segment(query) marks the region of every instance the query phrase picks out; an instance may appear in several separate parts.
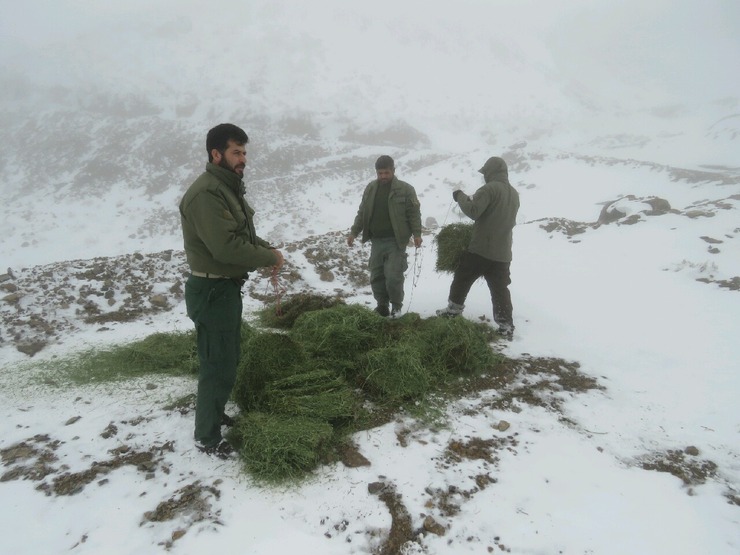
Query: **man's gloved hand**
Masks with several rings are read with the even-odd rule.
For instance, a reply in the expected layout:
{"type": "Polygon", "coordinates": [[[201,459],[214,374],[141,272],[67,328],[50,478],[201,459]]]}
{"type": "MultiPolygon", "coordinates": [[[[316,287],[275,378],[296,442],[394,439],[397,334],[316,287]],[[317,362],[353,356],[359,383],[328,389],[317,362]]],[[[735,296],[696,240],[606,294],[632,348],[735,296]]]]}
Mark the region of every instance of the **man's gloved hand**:
{"type": "Polygon", "coordinates": [[[454,201],[458,201],[458,197],[464,193],[462,191],[458,189],[458,190],[453,191],[452,195],[454,201]]]}

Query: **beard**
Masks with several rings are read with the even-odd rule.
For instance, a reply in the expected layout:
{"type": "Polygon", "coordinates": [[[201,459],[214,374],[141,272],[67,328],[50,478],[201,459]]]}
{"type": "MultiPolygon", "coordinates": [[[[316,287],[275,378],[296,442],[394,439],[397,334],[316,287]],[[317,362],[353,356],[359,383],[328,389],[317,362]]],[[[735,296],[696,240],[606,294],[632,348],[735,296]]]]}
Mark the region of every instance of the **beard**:
{"type": "Polygon", "coordinates": [[[218,165],[223,168],[233,172],[237,174],[238,176],[243,177],[245,166],[241,164],[236,165],[238,166],[233,166],[227,162],[225,158],[223,158],[219,161],[218,165]]]}

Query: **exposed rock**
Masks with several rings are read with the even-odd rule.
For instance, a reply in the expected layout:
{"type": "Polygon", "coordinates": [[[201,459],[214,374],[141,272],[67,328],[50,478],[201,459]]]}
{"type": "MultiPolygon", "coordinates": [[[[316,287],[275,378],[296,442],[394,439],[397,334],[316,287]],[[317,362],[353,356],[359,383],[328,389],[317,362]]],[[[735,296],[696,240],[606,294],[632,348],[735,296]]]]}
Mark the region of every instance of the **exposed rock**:
{"type": "Polygon", "coordinates": [[[13,304],[18,303],[18,301],[23,297],[20,293],[16,291],[16,292],[10,294],[3,297],[2,301],[7,303],[9,304],[13,304]]]}
{"type": "Polygon", "coordinates": [[[445,528],[440,524],[431,516],[427,516],[423,522],[423,526],[424,530],[428,532],[436,535],[441,536],[445,535],[445,528]]]}
{"type": "Polygon", "coordinates": [[[714,217],[715,213],[711,211],[697,209],[693,209],[684,212],[684,215],[692,219],[703,217],[714,217]]]}
{"type": "Polygon", "coordinates": [[[503,432],[509,429],[510,427],[510,423],[504,420],[502,420],[494,427],[499,431],[503,432]]]}
{"type": "Polygon", "coordinates": [[[341,460],[344,465],[350,468],[355,468],[365,466],[370,466],[371,464],[369,460],[361,454],[355,445],[346,445],[341,452],[341,460]]]}
{"type": "Polygon", "coordinates": [[[373,482],[369,484],[368,485],[368,493],[375,495],[382,491],[386,486],[387,485],[383,482],[373,482]]]}
{"type": "Polygon", "coordinates": [[[166,296],[162,295],[154,295],[150,297],[150,302],[153,306],[161,308],[167,308],[169,305],[166,296]]]}
{"type": "Polygon", "coordinates": [[[645,200],[644,202],[648,203],[652,209],[651,211],[645,212],[649,215],[659,215],[668,213],[671,211],[671,207],[670,203],[666,200],[659,197],[653,197],[645,200]]]}
{"type": "Polygon", "coordinates": [[[113,424],[115,423],[111,422],[100,435],[105,439],[108,439],[118,433],[118,428],[113,424]]]}
{"type": "Polygon", "coordinates": [[[319,275],[320,280],[326,282],[333,282],[335,279],[334,273],[330,270],[324,270],[326,271],[322,271],[319,275]]]}
{"type": "Polygon", "coordinates": [[[31,357],[43,349],[48,344],[44,341],[33,341],[26,343],[21,343],[17,344],[16,348],[18,351],[31,357]]]}
{"type": "Polygon", "coordinates": [[[597,221],[597,225],[605,225],[622,220],[620,223],[630,225],[637,223],[642,220],[641,215],[653,216],[657,216],[669,213],[673,211],[669,202],[664,199],[659,197],[639,198],[633,195],[626,196],[604,204],[597,221]],[[637,209],[637,212],[629,215],[615,206],[619,201],[629,201],[645,205],[644,208],[637,209]]]}
{"type": "Polygon", "coordinates": [[[691,456],[698,456],[700,452],[698,448],[694,446],[689,446],[685,448],[685,453],[691,456]]]}

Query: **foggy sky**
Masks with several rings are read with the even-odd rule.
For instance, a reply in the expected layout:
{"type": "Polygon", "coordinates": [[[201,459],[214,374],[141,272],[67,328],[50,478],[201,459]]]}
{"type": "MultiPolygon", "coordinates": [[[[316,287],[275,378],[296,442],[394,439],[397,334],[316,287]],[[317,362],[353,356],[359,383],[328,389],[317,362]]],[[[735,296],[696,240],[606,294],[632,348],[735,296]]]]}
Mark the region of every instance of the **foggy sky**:
{"type": "Polygon", "coordinates": [[[21,80],[30,88],[63,88],[85,94],[92,87],[110,92],[191,98],[195,103],[246,97],[262,110],[279,113],[297,110],[350,115],[367,112],[368,119],[400,116],[475,117],[475,113],[546,120],[555,107],[567,117],[570,110],[650,110],[654,113],[693,110],[722,100],[729,109],[739,109],[740,81],[736,68],[740,55],[740,3],[735,0],[683,1],[659,0],[614,2],[610,0],[528,1],[465,0],[434,5],[419,0],[405,1],[346,2],[342,0],[214,2],[163,0],[134,0],[116,5],[89,0],[0,0],[0,70],[5,83],[21,80]]]}

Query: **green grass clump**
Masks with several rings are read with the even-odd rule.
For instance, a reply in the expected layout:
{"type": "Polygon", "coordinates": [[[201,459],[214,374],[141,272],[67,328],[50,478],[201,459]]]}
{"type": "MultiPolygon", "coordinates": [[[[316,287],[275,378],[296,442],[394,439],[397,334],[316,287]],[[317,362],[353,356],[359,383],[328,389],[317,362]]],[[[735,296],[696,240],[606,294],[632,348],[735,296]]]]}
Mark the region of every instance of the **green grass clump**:
{"type": "Polygon", "coordinates": [[[365,388],[380,402],[390,403],[420,399],[431,389],[437,378],[437,372],[434,368],[424,364],[419,344],[398,344],[371,350],[365,355],[362,373],[365,377],[365,388]]]}
{"type": "Polygon", "coordinates": [[[240,331],[240,335],[241,353],[245,352],[246,346],[250,339],[254,336],[256,332],[250,324],[243,320],[241,323],[240,331]]]}
{"type": "Polygon", "coordinates": [[[454,273],[459,264],[462,253],[466,250],[470,242],[472,235],[472,224],[462,223],[455,223],[443,226],[434,240],[437,245],[437,257],[435,269],[440,272],[445,272],[454,273]]]}
{"type": "Polygon", "coordinates": [[[495,354],[490,346],[490,342],[494,340],[493,330],[485,324],[477,324],[461,317],[451,318],[444,318],[436,317],[425,320],[415,340],[418,344],[427,346],[422,350],[424,363],[429,366],[442,368],[450,374],[463,374],[478,373],[488,371],[501,360],[500,356],[495,354]]]}
{"type": "Polygon", "coordinates": [[[83,384],[109,382],[148,375],[163,375],[178,376],[191,375],[197,371],[198,365],[195,343],[195,332],[155,333],[141,340],[127,344],[110,346],[105,349],[92,349],[75,354],[60,360],[47,361],[41,365],[54,369],[58,377],[76,384],[83,384]]]}
{"type": "Polygon", "coordinates": [[[265,389],[265,400],[264,405],[267,410],[274,413],[306,417],[329,421],[350,418],[357,414],[360,404],[357,396],[347,383],[345,379],[333,372],[324,370],[316,370],[298,374],[268,383],[265,389]]]}
{"type": "Polygon", "coordinates": [[[232,396],[237,405],[243,410],[248,410],[259,406],[264,395],[265,385],[269,382],[288,376],[296,372],[296,368],[306,362],[306,358],[303,348],[289,336],[283,333],[273,332],[255,332],[247,342],[242,352],[232,396]]]}
{"type": "Polygon", "coordinates": [[[337,365],[345,370],[353,365],[358,356],[382,343],[385,319],[373,311],[358,305],[338,305],[329,309],[304,313],[297,319],[291,332],[292,336],[305,347],[306,351],[311,355],[337,365]]]}
{"type": "Polygon", "coordinates": [[[334,432],[332,427],[329,423],[307,418],[254,412],[244,414],[238,421],[236,433],[241,442],[240,454],[246,468],[256,479],[270,483],[276,483],[300,478],[315,469],[322,457],[329,450],[334,432]]]}
{"type": "Polygon", "coordinates": [[[331,297],[303,292],[295,295],[282,303],[280,307],[280,314],[277,314],[275,304],[260,311],[259,316],[261,322],[268,327],[287,329],[292,328],[296,320],[304,313],[314,311],[331,308],[339,304],[345,304],[342,299],[335,297],[331,297]]]}

